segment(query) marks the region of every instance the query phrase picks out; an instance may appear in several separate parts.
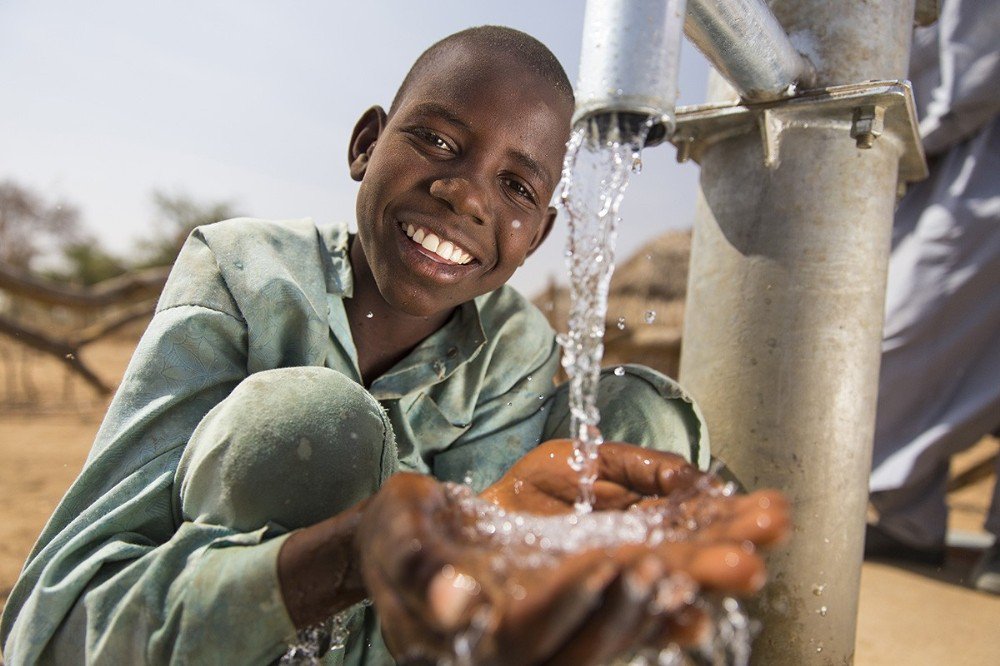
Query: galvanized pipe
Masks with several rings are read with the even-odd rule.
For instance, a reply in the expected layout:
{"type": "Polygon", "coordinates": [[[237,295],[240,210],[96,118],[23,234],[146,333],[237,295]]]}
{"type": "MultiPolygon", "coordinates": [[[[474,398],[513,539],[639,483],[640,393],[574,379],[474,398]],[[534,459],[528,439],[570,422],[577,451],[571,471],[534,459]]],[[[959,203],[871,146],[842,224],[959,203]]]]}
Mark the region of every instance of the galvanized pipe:
{"type": "MultiPolygon", "coordinates": [[[[749,488],[776,487],[787,493],[793,505],[795,522],[791,543],[768,559],[771,580],[755,610],[764,627],[754,646],[753,663],[770,665],[847,664],[853,661],[858,597],[882,330],[885,280],[901,144],[890,136],[877,137],[870,149],[860,149],[847,128],[822,123],[769,129],[780,134],[780,159],[765,162],[764,144],[758,131],[708,141],[697,158],[701,165],[700,193],[695,222],[680,377],[699,402],[711,430],[714,451],[749,488]]],[[[893,0],[879,3],[818,0],[774,0],[772,11],[788,33],[809,44],[819,86],[905,77],[915,0],[893,0]]]]}
{"type": "Polygon", "coordinates": [[[813,82],[814,74],[812,64],[798,52],[784,30],[763,0],[689,0],[685,25],[685,34],[736,89],[743,98],[749,101],[773,100],[793,94],[799,83],[807,87],[813,82]]]}
{"type": "Polygon", "coordinates": [[[677,78],[686,0],[588,0],[585,13],[579,77],[575,92],[577,104],[573,120],[574,125],[583,119],[595,116],[630,116],[644,121],[648,118],[653,126],[653,144],[672,132],[677,91],[677,78]]]}

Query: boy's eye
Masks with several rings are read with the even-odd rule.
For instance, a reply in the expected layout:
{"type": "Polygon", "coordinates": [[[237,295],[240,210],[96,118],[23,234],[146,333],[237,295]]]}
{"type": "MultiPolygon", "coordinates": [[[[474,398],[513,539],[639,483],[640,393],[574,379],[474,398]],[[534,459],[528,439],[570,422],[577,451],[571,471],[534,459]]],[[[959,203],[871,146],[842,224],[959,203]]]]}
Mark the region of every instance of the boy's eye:
{"type": "Polygon", "coordinates": [[[506,178],[505,183],[515,195],[524,199],[533,204],[535,200],[533,193],[522,183],[516,179],[506,178]]]}
{"type": "Polygon", "coordinates": [[[454,152],[454,151],[448,142],[443,138],[434,132],[423,128],[415,128],[411,130],[412,134],[424,142],[436,148],[450,152],[454,152]]]}

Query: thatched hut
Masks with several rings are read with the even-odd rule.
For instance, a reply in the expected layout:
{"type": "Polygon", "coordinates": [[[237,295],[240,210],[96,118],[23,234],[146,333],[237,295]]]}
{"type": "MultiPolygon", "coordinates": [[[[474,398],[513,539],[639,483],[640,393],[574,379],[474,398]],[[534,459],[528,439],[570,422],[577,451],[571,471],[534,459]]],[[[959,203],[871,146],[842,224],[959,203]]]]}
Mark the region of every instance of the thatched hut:
{"type": "MultiPolygon", "coordinates": [[[[640,362],[676,378],[678,374],[684,305],[691,241],[691,231],[671,231],[660,236],[647,244],[626,261],[619,263],[611,283],[605,329],[605,350],[603,366],[612,366],[629,362],[640,362]]],[[[545,314],[556,331],[566,331],[570,297],[568,289],[551,282],[548,288],[533,300],[545,314]]]]}

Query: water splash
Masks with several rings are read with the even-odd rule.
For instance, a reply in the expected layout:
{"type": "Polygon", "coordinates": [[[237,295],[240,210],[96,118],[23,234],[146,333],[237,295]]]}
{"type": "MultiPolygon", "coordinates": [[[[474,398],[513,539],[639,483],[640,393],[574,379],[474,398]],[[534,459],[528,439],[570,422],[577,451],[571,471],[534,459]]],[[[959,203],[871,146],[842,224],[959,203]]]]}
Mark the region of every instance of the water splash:
{"type": "MultiPolygon", "coordinates": [[[[667,502],[655,505],[635,506],[625,511],[601,511],[552,516],[512,513],[476,496],[469,487],[458,484],[446,484],[446,492],[469,520],[457,523],[459,531],[469,542],[488,547],[490,552],[490,569],[505,579],[515,570],[540,569],[557,566],[563,556],[585,550],[616,547],[627,544],[645,544],[652,546],[696,540],[701,532],[719,517],[717,498],[735,493],[733,484],[706,476],[687,489],[674,492],[667,502]]],[[[662,650],[646,650],[613,663],[640,666],[707,664],[714,666],[745,666],[749,660],[751,640],[758,628],[736,600],[728,597],[716,598],[704,595],[693,580],[685,574],[679,572],[660,580],[655,597],[661,613],[676,614],[686,607],[698,609],[710,619],[710,633],[700,645],[686,651],[673,644],[662,650]]],[[[474,620],[456,639],[452,658],[445,658],[439,663],[460,666],[474,663],[472,656],[485,629],[474,620]]],[[[519,591],[511,589],[510,593],[516,597],[519,591]]]]}
{"type": "Polygon", "coordinates": [[[596,479],[597,450],[603,439],[598,427],[600,418],[596,400],[603,348],[603,339],[609,285],[614,266],[614,255],[620,206],[631,175],[641,163],[639,153],[649,129],[648,123],[631,139],[623,140],[620,132],[610,130],[595,118],[578,125],[571,134],[563,167],[559,206],[567,213],[570,234],[566,253],[571,287],[571,303],[567,333],[558,337],[563,349],[562,363],[570,380],[569,404],[571,417],[570,433],[576,444],[570,464],[580,475],[580,496],[577,508],[580,513],[590,511],[595,501],[593,486],[596,479]]]}
{"type": "Polygon", "coordinates": [[[282,666],[317,666],[325,655],[332,651],[345,648],[349,635],[347,625],[351,614],[357,607],[371,604],[367,599],[333,616],[325,621],[299,631],[296,636],[295,642],[289,645],[287,650],[277,663],[282,666]]]}

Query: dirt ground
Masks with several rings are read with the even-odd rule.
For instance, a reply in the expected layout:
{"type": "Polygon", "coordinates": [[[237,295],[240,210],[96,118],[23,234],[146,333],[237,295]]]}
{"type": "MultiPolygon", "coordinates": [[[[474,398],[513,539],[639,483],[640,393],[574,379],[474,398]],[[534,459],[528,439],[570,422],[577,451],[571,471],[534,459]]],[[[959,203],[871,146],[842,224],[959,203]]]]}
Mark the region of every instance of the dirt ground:
{"type": "MultiPolygon", "coordinates": [[[[6,349],[0,352],[0,566],[0,608],[5,602],[22,564],[45,521],[82,466],[101,418],[105,402],[77,380],[68,377],[58,363],[35,356],[23,357],[6,349]]],[[[918,566],[903,568],[874,563],[864,563],[855,662],[861,666],[945,664],[956,666],[1000,663],[1000,598],[969,589],[964,583],[978,552],[975,548],[950,548],[947,566],[940,570],[918,566]]],[[[995,478],[989,473],[976,474],[997,451],[998,441],[989,437],[955,461],[954,472],[970,482],[949,495],[952,533],[961,544],[981,544],[987,538],[980,529],[995,478]]],[[[128,360],[134,340],[123,336],[88,348],[84,358],[107,382],[116,383],[128,360]]]]}

